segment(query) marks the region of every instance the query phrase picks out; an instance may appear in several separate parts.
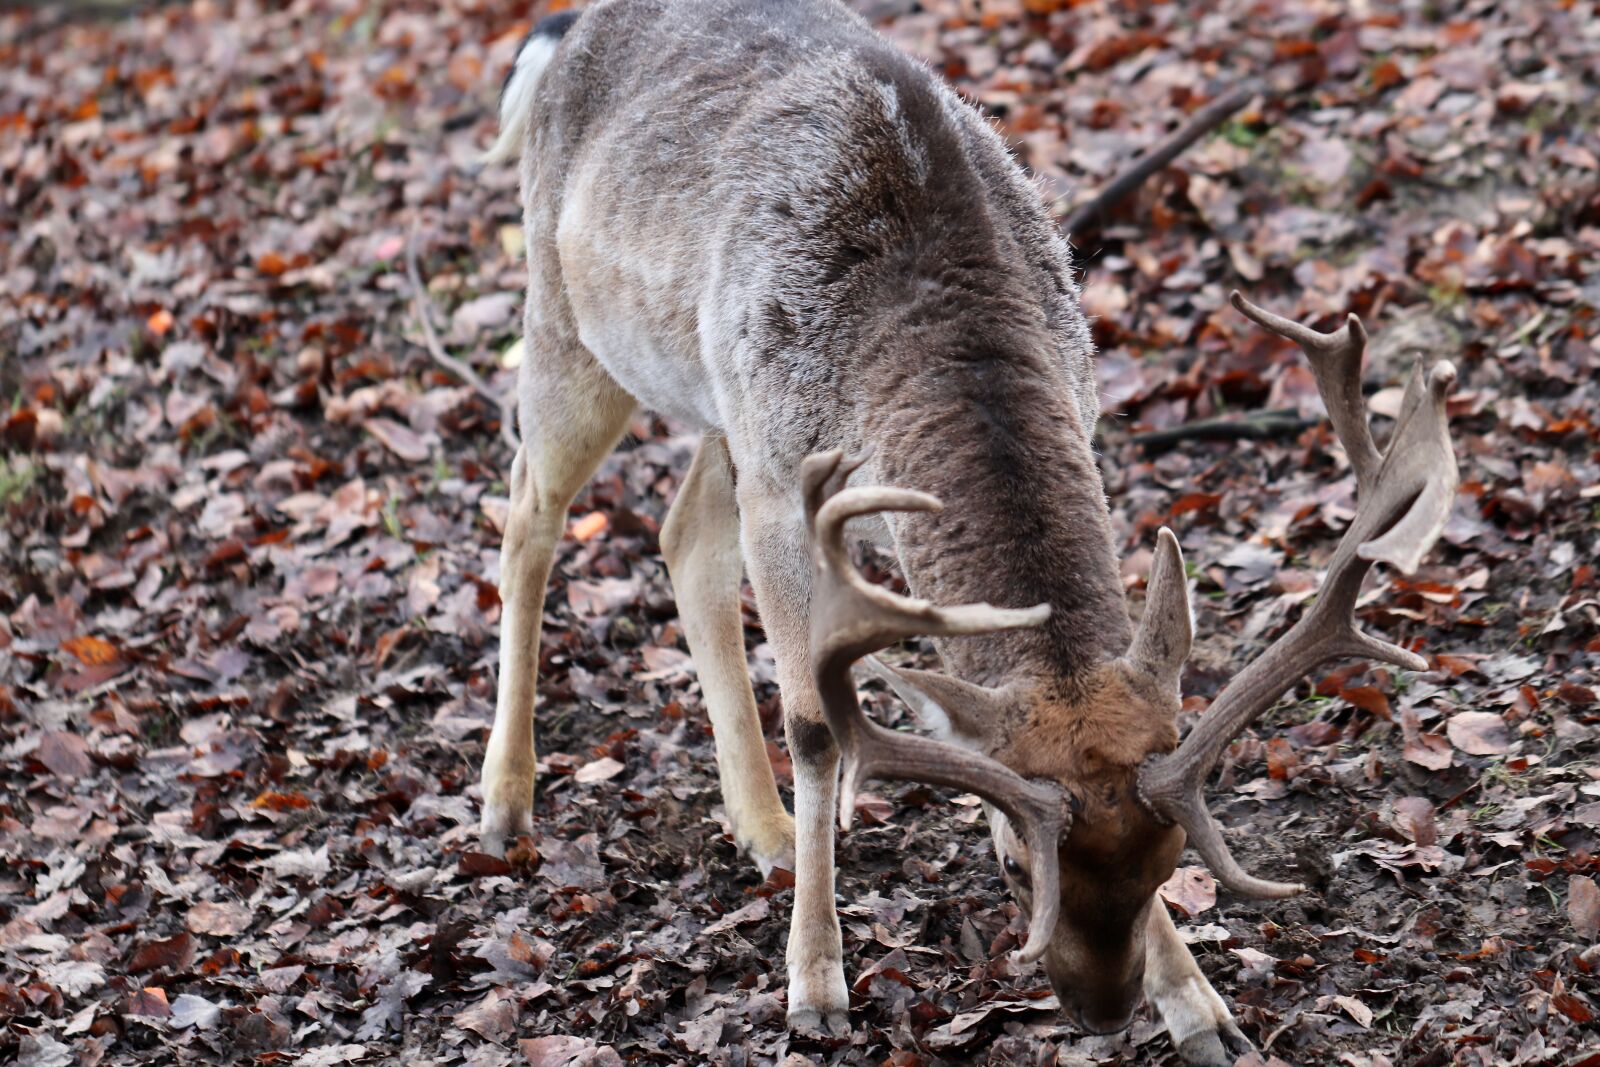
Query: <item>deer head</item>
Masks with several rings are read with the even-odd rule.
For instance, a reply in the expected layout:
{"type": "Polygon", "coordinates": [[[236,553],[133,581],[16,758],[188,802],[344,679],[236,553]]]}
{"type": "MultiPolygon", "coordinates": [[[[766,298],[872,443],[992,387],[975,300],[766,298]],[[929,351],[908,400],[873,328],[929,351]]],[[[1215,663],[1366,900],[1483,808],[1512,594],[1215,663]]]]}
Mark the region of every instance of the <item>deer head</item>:
{"type": "Polygon", "coordinates": [[[1305,674],[1328,661],[1361,656],[1420,671],[1424,658],[1359,631],[1353,612],[1364,575],[1379,560],[1410,574],[1443,530],[1458,480],[1444,406],[1456,374],[1449,362],[1414,370],[1388,450],[1377,452],[1363,409],[1359,380],[1366,335],[1354,314],[1335,333],[1323,334],[1266,312],[1233,293],[1233,304],[1256,323],[1298,343],[1308,358],[1332,422],[1357,475],[1358,510],[1333,556],[1320,594],[1292,628],[1233,679],[1179,746],[1175,721],[1180,702],[1179,677],[1194,635],[1181,549],[1170,530],[1160,531],[1143,619],[1126,653],[1077,679],[1030,679],[990,688],[933,673],[867,664],[940,735],[932,738],[886,730],[863,714],[851,676],[853,663],[910,636],[954,637],[1038,625],[1049,615],[1048,605],[1012,610],[979,604],[947,608],[890,593],[867,582],[852,565],[842,536],[846,520],[877,511],[938,511],[938,499],[906,489],[844,487],[858,462],[835,451],[812,456],[803,464],[802,479],[813,554],[812,666],[827,721],[843,756],[840,819],[848,828],[858,787],[869,778],[912,780],[965,789],[985,799],[1001,871],[1031,920],[1022,961],[1042,961],[1067,1013],[1092,1032],[1124,1027],[1142,996],[1146,923],[1159,886],[1171,875],[1186,842],[1203,857],[1220,883],[1244,897],[1285,898],[1304,887],[1250,876],[1234,860],[1204,803],[1201,789],[1226,747],[1305,674]]]}

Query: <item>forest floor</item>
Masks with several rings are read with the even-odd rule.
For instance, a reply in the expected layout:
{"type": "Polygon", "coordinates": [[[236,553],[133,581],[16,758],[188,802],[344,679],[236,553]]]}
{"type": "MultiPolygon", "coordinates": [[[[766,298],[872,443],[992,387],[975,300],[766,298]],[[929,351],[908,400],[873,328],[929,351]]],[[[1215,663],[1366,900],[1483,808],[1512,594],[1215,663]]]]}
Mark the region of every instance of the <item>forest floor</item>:
{"type": "MultiPolygon", "coordinates": [[[[1005,893],[973,798],[885,786],[839,842],[839,892],[856,1031],[845,1041],[786,1033],[782,954],[793,889],[761,879],[724,832],[708,727],[656,539],[694,440],[647,414],[577,502],[552,584],[542,655],[538,832],[505,862],[477,852],[477,775],[494,701],[499,543],[510,458],[496,407],[429,358],[406,265],[410,247],[445,345],[509,397],[523,275],[515,167],[475,168],[495,129],[495,91],[537,9],[501,0],[197,0],[126,9],[49,3],[0,11],[0,1060],[35,1067],[104,1063],[423,1064],[1176,1064],[1176,1053],[1148,1010],[1122,1035],[1089,1038],[1059,1018],[1042,971],[1011,961],[1022,919],[1005,893]]],[[[1198,862],[1168,907],[1264,1060],[1293,1064],[1600,1064],[1600,848],[1600,11],[1593,2],[1347,4],[1331,0],[1142,4],[1040,0],[866,0],[864,13],[985,108],[1063,214],[1197,107],[1251,77],[1263,93],[1100,224],[1076,236],[1102,357],[1101,461],[1134,602],[1158,525],[1175,527],[1193,567],[1200,641],[1184,682],[1192,713],[1299,612],[1351,511],[1354,482],[1297,354],[1228,307],[1229,289],[1325,328],[1358,311],[1374,337],[1366,373],[1381,438],[1411,362],[1448,356],[1463,376],[1451,405],[1463,479],[1451,523],[1418,577],[1379,573],[1361,612],[1365,626],[1428,654],[1427,673],[1347,668],[1312,677],[1232,748],[1208,796],[1248,868],[1312,881],[1299,899],[1254,903],[1216,892],[1198,862]],[[1137,434],[1283,408],[1306,425],[1278,438],[1155,446],[1137,434]]],[[[752,606],[746,634],[775,769],[788,787],[772,661],[752,606]]],[[[872,713],[899,724],[904,710],[874,692],[872,713]]]]}

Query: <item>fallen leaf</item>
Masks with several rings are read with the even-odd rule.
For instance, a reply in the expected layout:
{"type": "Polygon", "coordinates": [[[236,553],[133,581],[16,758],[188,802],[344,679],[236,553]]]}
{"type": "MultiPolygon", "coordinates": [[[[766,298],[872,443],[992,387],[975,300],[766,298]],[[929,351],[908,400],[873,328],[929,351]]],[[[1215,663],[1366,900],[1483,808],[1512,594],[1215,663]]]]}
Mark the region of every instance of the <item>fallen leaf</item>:
{"type": "Polygon", "coordinates": [[[610,757],[603,757],[586,764],[578,769],[572,776],[574,781],[584,784],[590,784],[607,780],[622,772],[625,768],[624,764],[610,757]]]}
{"type": "Polygon", "coordinates": [[[499,1042],[515,1031],[517,1016],[517,1000],[507,989],[492,989],[479,1003],[456,1013],[454,1023],[457,1027],[474,1032],[491,1041],[499,1042]]]}
{"type": "Polygon", "coordinates": [[[1438,835],[1434,817],[1434,806],[1423,797],[1403,797],[1394,801],[1395,823],[1399,830],[1418,845],[1429,846],[1437,843],[1438,835]]]}
{"type": "Polygon", "coordinates": [[[1446,769],[1453,764],[1453,755],[1450,743],[1444,736],[1422,732],[1416,712],[1410,708],[1403,708],[1401,715],[1401,721],[1404,740],[1403,755],[1406,760],[1435,771],[1446,769]]]}
{"type": "Polygon", "coordinates": [[[109,642],[97,636],[85,635],[62,641],[61,648],[75,656],[80,662],[87,666],[98,666],[116,662],[119,657],[116,647],[109,642]]]}
{"type": "Polygon", "coordinates": [[[383,445],[401,459],[415,463],[422,463],[430,457],[430,450],[425,440],[413,430],[391,420],[379,417],[366,419],[364,426],[383,445]]]}
{"type": "Polygon", "coordinates": [[[164,969],[175,972],[186,970],[193,961],[195,955],[192,936],[185,931],[170,938],[145,942],[136,949],[129,960],[127,968],[130,973],[137,974],[164,969]]]}
{"type": "Polygon", "coordinates": [[[262,274],[268,277],[277,277],[282,275],[290,269],[290,263],[287,258],[275,252],[269,251],[258,257],[256,263],[257,270],[262,274]]]}
{"type": "Polygon", "coordinates": [[[168,1017],[172,1014],[165,991],[158,987],[145,987],[129,995],[125,1003],[124,1014],[137,1016],[168,1017]]]}
{"type": "Polygon", "coordinates": [[[590,513],[575,521],[569,528],[569,534],[576,541],[585,542],[602,533],[610,523],[606,513],[596,511],[590,513]]]}
{"type": "Polygon", "coordinates": [[[1511,747],[1510,733],[1503,719],[1499,714],[1491,712],[1462,712],[1450,717],[1446,723],[1446,732],[1451,743],[1458,749],[1470,755],[1486,756],[1507,754],[1511,747]]]}
{"type": "Polygon", "coordinates": [[[209,1029],[217,1024],[221,1016],[221,1008],[205,998],[190,994],[182,994],[171,1003],[170,1010],[174,1025],[181,1028],[193,1027],[202,1030],[209,1029]]]}
{"type": "Polygon", "coordinates": [[[886,825],[894,814],[894,805],[884,797],[868,791],[858,791],[854,799],[854,813],[860,817],[863,826],[877,826],[886,825]]]}
{"type": "Polygon", "coordinates": [[[1372,1010],[1362,1002],[1352,997],[1344,995],[1336,995],[1331,998],[1332,1003],[1340,1007],[1355,1021],[1364,1028],[1370,1028],[1374,1016],[1372,1010]]]}
{"type": "Polygon", "coordinates": [[[320,1046],[301,1053],[293,1062],[295,1067],[338,1067],[338,1065],[360,1061],[369,1055],[369,1050],[365,1045],[345,1043],[341,1044],[320,1046]]]}
{"type": "Polygon", "coordinates": [[[86,742],[78,735],[69,731],[53,730],[43,733],[36,755],[37,759],[56,776],[65,779],[76,779],[87,775],[93,770],[93,764],[88,754],[86,742]]]}
{"type": "Polygon", "coordinates": [[[530,1067],[621,1067],[623,1060],[611,1046],[601,1046],[586,1038],[557,1035],[539,1038],[522,1039],[518,1045],[530,1067]]]}
{"type": "Polygon", "coordinates": [[[770,912],[770,900],[766,897],[758,897],[750,903],[724,916],[706,927],[702,932],[705,937],[728,930],[740,925],[759,921],[767,918],[770,912]]]}
{"type": "Polygon", "coordinates": [[[1570,877],[1568,885],[1567,913],[1580,937],[1592,941],[1600,936],[1600,889],[1592,877],[1582,875],[1570,877]]]}
{"type": "Polygon", "coordinates": [[[218,903],[202,901],[191,907],[185,918],[185,925],[194,933],[212,936],[233,936],[244,932],[250,926],[251,912],[242,904],[231,902],[218,903]]]}
{"type": "Polygon", "coordinates": [[[459,306],[452,317],[453,326],[460,332],[473,332],[481,329],[498,327],[508,322],[523,295],[520,291],[494,293],[481,296],[459,306]]]}
{"type": "Polygon", "coordinates": [[[311,805],[311,799],[300,793],[288,793],[271,790],[267,790],[257,795],[249,804],[253,808],[279,812],[308,809],[311,805]]]}
{"type": "Polygon", "coordinates": [[[1217,898],[1215,880],[1205,869],[1197,867],[1179,867],[1159,889],[1162,898],[1168,903],[1176,907],[1183,917],[1191,918],[1213,907],[1217,898]]]}
{"type": "Polygon", "coordinates": [[[503,858],[480,852],[467,851],[459,854],[457,858],[457,868],[460,873],[468,877],[492,877],[509,875],[513,869],[509,862],[503,858]]]}

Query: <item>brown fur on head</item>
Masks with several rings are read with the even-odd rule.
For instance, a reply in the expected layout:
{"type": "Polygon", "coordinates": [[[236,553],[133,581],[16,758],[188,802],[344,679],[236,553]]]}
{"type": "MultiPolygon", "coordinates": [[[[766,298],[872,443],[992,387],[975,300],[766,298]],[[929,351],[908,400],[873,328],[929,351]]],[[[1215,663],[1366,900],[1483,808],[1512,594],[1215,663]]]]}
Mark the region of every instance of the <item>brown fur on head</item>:
{"type": "MultiPolygon", "coordinates": [[[[1162,531],[1144,619],[1126,655],[1104,662],[1076,677],[982,687],[930,672],[874,668],[940,735],[996,759],[1025,778],[1055,781],[1068,792],[1074,815],[1070,831],[1059,841],[1060,914],[1043,963],[1066,1013],[1085,1029],[1102,1034],[1123,1028],[1142,999],[1147,921],[1159,887],[1172,875],[1185,842],[1184,831],[1157,818],[1140,800],[1138,772],[1149,756],[1170,752],[1177,746],[1178,674],[1193,636],[1182,562],[1175,537],[1162,531]]],[[[1007,883],[1030,913],[1032,855],[1001,811],[986,805],[997,856],[1007,883]]]]}

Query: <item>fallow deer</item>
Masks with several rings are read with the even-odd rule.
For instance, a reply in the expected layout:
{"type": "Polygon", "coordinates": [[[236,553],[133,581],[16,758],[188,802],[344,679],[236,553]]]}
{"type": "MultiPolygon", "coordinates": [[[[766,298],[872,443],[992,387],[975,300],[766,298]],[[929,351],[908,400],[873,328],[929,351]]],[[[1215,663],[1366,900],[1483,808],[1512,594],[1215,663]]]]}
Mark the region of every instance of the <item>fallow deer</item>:
{"type": "Polygon", "coordinates": [[[1331,561],[1322,594],[1281,639],[1230,683],[1179,745],[1179,676],[1193,633],[1178,539],[1159,533],[1142,622],[1131,625],[1091,436],[1099,410],[1090,342],[1066,246],[1032,185],[978,112],[835,0],[601,0],[580,13],[544,21],[523,45],[503,92],[493,160],[519,159],[529,278],[516,451],[502,561],[503,611],[498,702],[483,769],[482,844],[492,852],[533,825],[535,678],[545,584],[569,504],[642,403],[705,432],[660,540],[714,733],[724,801],[736,840],[765,872],[781,864],[797,876],[787,954],[790,1025],[846,1032],[848,1000],[834,892],[834,813],[848,825],[857,786],[873,775],[946,785],[984,797],[1003,875],[1031,917],[1022,959],[1043,962],[1066,1014],[1090,1032],[1117,1031],[1147,997],[1189,1064],[1225,1063],[1248,1043],[1156,900],[1187,842],[1236,894],[1279,898],[1300,887],[1250,877],[1233,861],[1200,791],[1226,745],[1309,671],[1329,659],[1360,656],[1421,670],[1422,657],[1359,632],[1352,613],[1363,576],[1377,559],[1409,572],[1440,533],[1457,481],[1443,406],[1455,372],[1447,362],[1414,375],[1387,452],[1375,449],[1360,399],[1364,332],[1355,318],[1326,336],[1233,298],[1246,316],[1303,347],[1358,482],[1358,510],[1331,561]],[[784,811],[765,751],[743,650],[739,584],[747,570],[775,656],[795,779],[794,817],[784,811]],[[938,737],[886,731],[862,714],[850,672],[854,661],[912,636],[931,637],[948,674],[872,665],[938,737]],[[872,586],[851,566],[843,534],[850,520],[891,547],[915,600],[872,586]]]}

